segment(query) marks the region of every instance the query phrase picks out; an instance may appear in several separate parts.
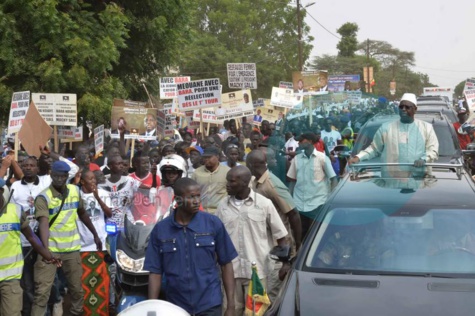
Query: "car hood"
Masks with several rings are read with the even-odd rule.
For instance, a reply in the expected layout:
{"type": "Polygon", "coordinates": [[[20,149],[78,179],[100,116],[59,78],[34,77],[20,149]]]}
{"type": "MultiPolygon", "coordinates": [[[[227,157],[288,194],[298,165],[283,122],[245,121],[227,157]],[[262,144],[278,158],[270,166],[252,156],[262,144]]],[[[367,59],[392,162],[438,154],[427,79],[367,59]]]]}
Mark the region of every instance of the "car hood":
{"type": "Polygon", "coordinates": [[[383,315],[387,316],[414,315],[429,315],[433,316],[452,315],[471,315],[475,309],[475,279],[462,279],[402,276],[377,276],[328,274],[294,271],[289,281],[286,296],[291,292],[295,300],[289,300],[300,305],[300,315],[383,315]]]}

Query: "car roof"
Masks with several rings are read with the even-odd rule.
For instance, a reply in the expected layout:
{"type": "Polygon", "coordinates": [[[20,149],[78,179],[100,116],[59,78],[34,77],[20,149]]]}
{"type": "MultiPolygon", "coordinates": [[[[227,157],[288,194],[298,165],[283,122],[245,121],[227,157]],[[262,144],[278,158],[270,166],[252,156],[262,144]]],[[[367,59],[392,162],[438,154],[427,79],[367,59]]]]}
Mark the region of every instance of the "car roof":
{"type": "Polygon", "coordinates": [[[409,205],[422,207],[427,209],[436,208],[440,208],[475,209],[475,184],[461,167],[451,169],[448,167],[440,169],[433,168],[432,177],[419,179],[415,178],[387,178],[381,177],[377,171],[367,171],[364,173],[348,175],[343,179],[329,199],[327,204],[335,206],[351,205],[353,207],[367,205],[409,205]],[[454,169],[458,169],[460,173],[454,172],[454,169]]]}

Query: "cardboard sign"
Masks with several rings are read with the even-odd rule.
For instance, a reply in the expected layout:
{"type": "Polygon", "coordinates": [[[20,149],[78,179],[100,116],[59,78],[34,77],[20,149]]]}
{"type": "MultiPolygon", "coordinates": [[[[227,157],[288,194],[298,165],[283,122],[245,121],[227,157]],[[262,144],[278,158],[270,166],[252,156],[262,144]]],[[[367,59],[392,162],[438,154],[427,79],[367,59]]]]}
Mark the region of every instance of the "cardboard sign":
{"type": "Polygon", "coordinates": [[[164,77],[160,78],[160,99],[172,99],[177,97],[178,96],[177,91],[177,84],[180,83],[188,82],[192,79],[189,77],[164,77]]]}
{"type": "Polygon", "coordinates": [[[213,107],[221,104],[221,94],[220,83],[218,77],[213,79],[208,79],[192,81],[184,83],[177,84],[178,98],[178,102],[180,111],[188,111],[196,109],[213,107]]]}
{"type": "Polygon", "coordinates": [[[18,133],[18,136],[23,146],[28,154],[33,156],[40,157],[41,152],[40,151],[39,146],[43,146],[46,145],[52,133],[52,129],[40,114],[33,102],[32,101],[27,112],[21,128],[18,133]]]}
{"type": "MultiPolygon", "coordinates": [[[[142,106],[136,106],[132,107],[124,106],[113,106],[111,112],[111,138],[115,139],[120,138],[119,131],[119,126],[125,128],[125,139],[132,139],[153,140],[157,140],[159,119],[157,117],[159,109],[153,108],[146,108],[142,106]]],[[[164,126],[164,117],[160,117],[160,123],[163,128],[164,126]]]]}
{"type": "Polygon", "coordinates": [[[58,135],[58,139],[66,140],[71,141],[82,141],[83,139],[83,126],[77,127],[61,126],[57,128],[58,135]]]}
{"type": "Polygon", "coordinates": [[[77,126],[77,99],[76,94],[62,94],[40,93],[32,93],[32,100],[35,104],[40,114],[49,125],[68,126],[77,126]]]}
{"type": "Polygon", "coordinates": [[[253,100],[253,107],[255,108],[264,106],[265,104],[264,98],[258,98],[257,100],[253,100]]]}
{"type": "Polygon", "coordinates": [[[293,90],[292,89],[288,89],[273,87],[272,92],[271,100],[270,104],[276,106],[284,107],[288,108],[292,108],[296,106],[302,102],[302,97],[299,95],[295,95],[293,90]]]}
{"type": "Polygon", "coordinates": [[[360,91],[346,91],[344,92],[347,96],[347,99],[349,103],[353,105],[360,104],[362,96],[362,92],[360,91]]]}
{"type": "Polygon", "coordinates": [[[251,95],[250,90],[243,90],[239,91],[222,94],[222,105],[215,108],[216,120],[224,120],[251,115],[254,113],[254,109],[251,95]]]}
{"type": "Polygon", "coordinates": [[[257,89],[257,85],[256,64],[254,63],[227,63],[227,67],[228,85],[230,89],[257,89]]]}
{"type": "MultiPolygon", "coordinates": [[[[220,124],[224,121],[218,119],[214,108],[210,108],[208,109],[203,109],[201,110],[203,115],[203,122],[205,123],[209,123],[220,124]]],[[[200,110],[194,110],[193,113],[193,120],[196,121],[200,121],[200,110]]]]}
{"type": "Polygon", "coordinates": [[[157,133],[155,134],[159,135],[163,135],[165,130],[166,120],[166,116],[164,112],[162,111],[157,111],[157,125],[156,127],[157,133]]]}
{"type": "Polygon", "coordinates": [[[475,79],[467,79],[464,86],[463,93],[464,93],[468,90],[474,90],[475,88],[475,79]]]}
{"type": "Polygon", "coordinates": [[[192,129],[199,128],[200,126],[200,122],[198,118],[198,120],[194,120],[193,113],[194,115],[194,111],[186,111],[185,114],[185,119],[189,128],[194,128],[192,129]]]}
{"type": "Polygon", "coordinates": [[[13,92],[12,98],[9,117],[8,130],[8,134],[10,135],[19,131],[25,118],[29,106],[30,100],[30,91],[24,91],[22,92],[13,92]]]}

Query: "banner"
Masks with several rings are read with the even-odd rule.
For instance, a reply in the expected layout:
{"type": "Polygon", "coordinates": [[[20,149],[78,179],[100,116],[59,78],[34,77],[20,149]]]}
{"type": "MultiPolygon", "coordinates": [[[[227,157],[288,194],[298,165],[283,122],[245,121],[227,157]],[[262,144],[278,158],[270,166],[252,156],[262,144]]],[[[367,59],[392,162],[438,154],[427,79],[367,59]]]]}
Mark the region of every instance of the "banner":
{"type": "Polygon", "coordinates": [[[78,127],[62,126],[58,126],[57,130],[58,134],[58,139],[72,141],[82,141],[83,139],[83,128],[82,126],[78,127]]]}
{"type": "Polygon", "coordinates": [[[52,129],[42,117],[33,102],[30,103],[29,109],[26,115],[20,130],[19,129],[18,135],[23,147],[29,155],[33,155],[39,158],[41,153],[38,146],[42,146],[46,145],[52,133],[52,129]]]}
{"type": "Polygon", "coordinates": [[[250,90],[243,90],[222,94],[222,104],[215,108],[215,112],[217,120],[224,120],[251,115],[254,113],[254,109],[251,95],[250,90]]]}
{"type": "Polygon", "coordinates": [[[254,63],[227,63],[228,88],[233,89],[257,89],[257,85],[256,64],[254,63]]]}
{"type": "Polygon", "coordinates": [[[8,130],[8,136],[19,131],[25,118],[29,106],[30,100],[30,91],[24,91],[20,92],[13,92],[12,98],[9,117],[8,130]]]}
{"type": "Polygon", "coordinates": [[[32,93],[32,100],[35,104],[40,114],[49,125],[68,126],[77,126],[77,109],[76,94],[66,94],[36,93],[32,93]]]}
{"type": "Polygon", "coordinates": [[[104,150],[104,125],[102,125],[100,126],[95,128],[94,131],[94,137],[95,151],[96,156],[104,150]]]}
{"type": "Polygon", "coordinates": [[[188,82],[192,79],[189,77],[164,77],[160,78],[160,99],[172,99],[177,97],[177,84],[187,82],[188,82]]]}
{"type": "Polygon", "coordinates": [[[294,93],[302,95],[308,94],[312,94],[316,92],[321,92],[328,91],[328,73],[325,71],[303,71],[301,72],[293,72],[292,76],[294,91],[294,93]]]}
{"type": "Polygon", "coordinates": [[[296,106],[302,102],[302,97],[299,95],[295,95],[293,90],[281,88],[273,87],[272,92],[272,94],[270,104],[276,106],[284,107],[288,108],[292,108],[296,106]]]}
{"type": "Polygon", "coordinates": [[[208,79],[192,81],[184,83],[177,84],[178,98],[178,102],[180,111],[187,111],[202,108],[207,108],[220,105],[221,103],[221,94],[220,83],[218,77],[213,79],[208,79]]]}
{"type": "Polygon", "coordinates": [[[360,75],[330,75],[332,76],[328,76],[328,91],[334,92],[351,91],[359,91],[360,89],[360,75]]]}
{"type": "MultiPolygon", "coordinates": [[[[159,124],[157,116],[159,111],[155,108],[146,108],[142,106],[135,106],[131,107],[125,106],[119,106],[117,105],[112,107],[111,112],[111,138],[115,139],[120,138],[119,132],[119,128],[125,129],[125,139],[157,140],[158,122],[159,124]]],[[[164,118],[160,117],[162,126],[164,126],[164,118]]],[[[115,99],[113,103],[117,103],[115,99]]],[[[124,100],[117,100],[118,102],[124,100]]]]}

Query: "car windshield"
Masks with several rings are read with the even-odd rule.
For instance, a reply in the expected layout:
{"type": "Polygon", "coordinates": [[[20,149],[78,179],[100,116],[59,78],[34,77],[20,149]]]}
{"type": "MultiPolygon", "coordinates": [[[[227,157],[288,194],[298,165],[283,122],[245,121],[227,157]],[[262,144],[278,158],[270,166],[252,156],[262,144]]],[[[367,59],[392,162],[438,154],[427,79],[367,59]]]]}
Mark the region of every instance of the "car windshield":
{"type": "Polygon", "coordinates": [[[329,273],[370,274],[414,274],[431,275],[442,274],[447,275],[468,274],[475,278],[475,210],[434,209],[422,212],[406,210],[389,214],[378,208],[335,208],[327,213],[318,231],[307,256],[304,269],[329,273]]]}

